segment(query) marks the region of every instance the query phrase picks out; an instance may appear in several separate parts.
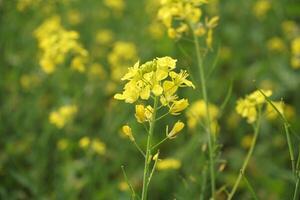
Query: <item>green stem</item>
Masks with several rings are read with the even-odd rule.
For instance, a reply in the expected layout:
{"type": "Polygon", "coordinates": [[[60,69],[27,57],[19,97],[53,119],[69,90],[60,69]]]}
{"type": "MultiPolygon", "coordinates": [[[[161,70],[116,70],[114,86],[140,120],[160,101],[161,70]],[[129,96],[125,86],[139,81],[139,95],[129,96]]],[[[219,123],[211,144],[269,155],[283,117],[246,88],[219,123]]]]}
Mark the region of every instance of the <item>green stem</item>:
{"type": "Polygon", "coordinates": [[[167,137],[165,138],[156,144],[151,148],[153,150],[161,144],[165,142],[165,141],[169,139],[169,137],[167,137]]]}
{"type": "Polygon", "coordinates": [[[200,50],[199,43],[197,36],[193,33],[195,49],[196,49],[196,53],[198,65],[200,76],[202,95],[204,100],[206,104],[206,117],[205,122],[206,120],[206,128],[208,137],[209,157],[210,174],[211,188],[211,194],[214,200],[215,192],[215,178],[214,165],[215,167],[214,160],[214,146],[214,139],[212,134],[211,127],[210,114],[208,106],[209,102],[208,101],[206,83],[203,64],[203,61],[200,50]]]}
{"type": "Polygon", "coordinates": [[[231,200],[233,197],[238,187],[243,175],[245,171],[249,161],[253,153],[255,145],[256,145],[257,138],[259,133],[260,123],[261,111],[259,111],[259,113],[256,126],[254,135],[250,148],[244,161],[238,177],[235,182],[234,186],[229,195],[227,199],[227,200],[231,200]]]}
{"type": "Polygon", "coordinates": [[[144,167],[143,180],[142,199],[143,200],[147,200],[148,183],[149,173],[149,167],[151,159],[151,151],[152,135],[153,135],[156,118],[156,114],[158,103],[157,97],[155,97],[154,100],[154,104],[153,108],[152,119],[150,123],[150,126],[147,141],[146,154],[144,167]]]}
{"type": "Polygon", "coordinates": [[[287,139],[288,146],[289,150],[291,163],[292,167],[292,171],[295,176],[296,171],[295,173],[295,163],[294,154],[293,147],[291,141],[290,135],[289,128],[287,123],[284,123],[284,127],[287,139]]]}

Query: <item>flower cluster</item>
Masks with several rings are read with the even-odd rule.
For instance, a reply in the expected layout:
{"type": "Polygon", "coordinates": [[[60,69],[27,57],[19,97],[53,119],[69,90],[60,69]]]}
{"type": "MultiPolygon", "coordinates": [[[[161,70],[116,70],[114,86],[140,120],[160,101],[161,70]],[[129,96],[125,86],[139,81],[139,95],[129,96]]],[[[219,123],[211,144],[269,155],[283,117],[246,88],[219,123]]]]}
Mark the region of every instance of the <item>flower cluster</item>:
{"type": "Polygon", "coordinates": [[[180,38],[183,34],[188,32],[190,27],[194,33],[199,36],[206,36],[206,42],[208,47],[211,47],[212,41],[213,30],[217,25],[219,19],[220,18],[216,16],[210,19],[206,18],[205,22],[201,22],[202,11],[200,7],[204,4],[209,2],[206,0],[185,0],[187,1],[179,0],[161,0],[161,6],[158,12],[158,18],[164,25],[168,30],[168,34],[170,38],[180,38]]]}
{"type": "MultiPolygon", "coordinates": [[[[172,115],[179,115],[189,104],[187,99],[179,99],[176,93],[180,87],[189,87],[196,88],[191,81],[187,80],[188,74],[187,72],[182,70],[178,73],[174,71],[177,60],[170,57],[160,57],[162,58],[157,58],[140,65],[138,61],[134,66],[129,68],[127,73],[123,76],[122,80],[127,82],[124,87],[124,91],[115,95],[114,98],[118,100],[123,100],[127,103],[134,103],[140,100],[135,106],[135,116],[138,123],[142,123],[156,121],[153,118],[154,108],[150,105],[145,105],[140,101],[149,99],[151,98],[159,100],[160,105],[157,105],[157,109],[166,108],[168,111],[163,115],[157,118],[163,117],[169,114],[172,115]]],[[[174,124],[173,128],[169,131],[167,126],[166,135],[168,139],[174,139],[184,127],[184,122],[179,121],[174,124]]],[[[131,128],[127,125],[122,126],[122,133],[134,142],[134,137],[131,128]]]]}
{"type": "MultiPolygon", "coordinates": [[[[204,121],[206,118],[207,113],[206,104],[204,100],[199,100],[191,104],[191,105],[187,111],[186,114],[188,121],[187,119],[187,124],[190,129],[195,129],[198,123],[204,123],[204,121]]],[[[219,114],[219,110],[217,106],[213,104],[208,104],[208,110],[210,115],[211,127],[212,133],[217,133],[219,125],[218,124],[217,119],[219,114]]]]}
{"type": "MultiPolygon", "coordinates": [[[[260,109],[266,102],[264,95],[258,90],[255,91],[248,95],[244,98],[237,101],[236,109],[237,113],[241,115],[242,117],[247,118],[247,122],[249,123],[253,123],[256,121],[258,113],[258,109],[260,109]]],[[[268,97],[272,95],[272,91],[270,90],[264,90],[263,93],[268,97]]]]}
{"type": "Polygon", "coordinates": [[[296,69],[300,68],[300,37],[298,37],[294,39],[291,44],[291,55],[292,53],[291,63],[292,67],[296,69]]]}
{"type": "Polygon", "coordinates": [[[96,153],[100,155],[104,155],[106,152],[106,146],[100,139],[96,138],[97,139],[92,139],[86,136],[85,136],[81,138],[78,143],[80,148],[85,149],[89,149],[96,153]]]}
{"type": "MultiPolygon", "coordinates": [[[[123,93],[114,95],[115,99],[123,100],[127,103],[134,103],[139,99],[143,100],[147,100],[151,97],[159,97],[161,102],[162,106],[166,106],[169,108],[170,114],[177,115],[188,106],[188,100],[184,99],[178,99],[176,93],[179,87],[195,87],[191,81],[187,80],[188,74],[187,72],[182,70],[178,73],[173,71],[176,67],[176,60],[169,57],[163,57],[161,58],[157,58],[151,61],[145,63],[141,65],[137,62],[133,67],[129,68],[129,72],[125,74],[125,75],[121,80],[128,81],[125,85],[123,93]],[[169,77],[171,79],[166,79],[169,77]]],[[[138,105],[136,108],[138,121],[143,121],[147,120],[150,116],[146,111],[152,112],[152,108],[148,106],[138,105]]]]}
{"type": "Polygon", "coordinates": [[[59,16],[54,16],[47,20],[35,30],[34,34],[38,41],[38,45],[41,50],[41,54],[40,64],[44,72],[49,73],[49,74],[55,72],[56,66],[65,62],[67,56],[72,56],[71,63],[71,68],[77,71],[81,72],[85,72],[85,66],[87,59],[87,52],[81,45],[78,41],[79,37],[78,33],[74,31],[69,31],[64,29],[61,24],[61,20],[59,16]]]}
{"type": "Polygon", "coordinates": [[[49,116],[49,120],[51,124],[53,124],[58,128],[63,128],[68,121],[70,121],[77,112],[77,110],[78,110],[76,105],[66,105],[61,107],[56,111],[52,111],[49,116]]]}

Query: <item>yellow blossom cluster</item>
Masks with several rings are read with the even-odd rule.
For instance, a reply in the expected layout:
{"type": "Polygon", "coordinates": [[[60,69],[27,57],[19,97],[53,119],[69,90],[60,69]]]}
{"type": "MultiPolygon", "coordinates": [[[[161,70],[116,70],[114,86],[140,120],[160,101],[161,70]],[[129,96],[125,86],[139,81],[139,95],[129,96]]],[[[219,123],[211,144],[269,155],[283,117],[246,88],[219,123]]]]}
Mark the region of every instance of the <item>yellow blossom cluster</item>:
{"type": "Polygon", "coordinates": [[[183,34],[188,32],[190,27],[194,33],[198,36],[206,36],[206,42],[208,47],[211,48],[212,44],[213,29],[217,26],[219,18],[218,16],[213,17],[210,19],[206,18],[204,23],[201,21],[202,13],[200,6],[209,2],[206,0],[162,0],[161,5],[158,12],[158,18],[164,25],[168,31],[168,36],[171,38],[180,38],[183,34]]]}
{"type": "Polygon", "coordinates": [[[171,158],[166,158],[168,159],[163,159],[158,161],[156,168],[161,171],[164,170],[179,169],[181,166],[181,161],[177,159],[171,158]]]}
{"type": "MultiPolygon", "coordinates": [[[[260,109],[266,102],[264,95],[258,90],[255,91],[248,95],[244,98],[239,99],[237,102],[236,109],[237,113],[241,115],[242,117],[247,118],[247,122],[250,123],[254,123],[257,119],[258,113],[258,109],[260,109]]],[[[263,93],[268,97],[272,95],[272,91],[270,90],[263,90],[263,93]]]]}
{"type": "Polygon", "coordinates": [[[292,67],[296,69],[300,68],[300,37],[298,37],[294,39],[291,44],[291,52],[292,56],[291,59],[291,63],[292,67]]]}
{"type": "Polygon", "coordinates": [[[85,65],[87,61],[87,57],[88,53],[81,45],[78,41],[80,35],[75,31],[69,31],[64,29],[61,24],[61,20],[59,16],[53,16],[44,22],[35,30],[34,34],[38,41],[38,45],[41,50],[40,64],[44,72],[49,73],[49,74],[55,72],[56,66],[65,62],[67,56],[71,56],[71,68],[77,71],[81,72],[85,72],[85,65]]]}
{"type": "MultiPolygon", "coordinates": [[[[204,100],[199,100],[193,103],[192,103],[186,113],[187,119],[187,124],[190,129],[195,129],[198,123],[202,123],[202,125],[205,121],[207,113],[206,104],[204,100]]],[[[209,103],[208,105],[208,109],[210,118],[211,126],[212,133],[217,133],[219,125],[218,124],[217,119],[219,114],[219,110],[217,106],[213,104],[209,103]]]]}
{"type": "Polygon", "coordinates": [[[98,30],[98,31],[96,35],[96,42],[100,44],[101,45],[106,45],[110,44],[113,40],[114,38],[114,34],[111,30],[107,29],[102,29],[98,30]]]}
{"type": "MultiPolygon", "coordinates": [[[[195,87],[192,82],[186,79],[188,76],[188,72],[181,70],[178,74],[174,70],[176,67],[176,60],[170,57],[160,57],[162,58],[157,58],[140,65],[138,61],[134,66],[128,69],[128,71],[122,79],[124,81],[128,81],[125,85],[123,92],[115,95],[114,98],[119,100],[123,100],[127,103],[134,103],[139,99],[143,100],[147,100],[151,97],[159,97],[161,104],[161,106],[165,106],[169,108],[169,113],[173,115],[177,115],[188,106],[188,99],[178,99],[176,93],[179,87],[195,87]]],[[[150,106],[145,106],[141,104],[136,106],[136,115],[137,121],[141,123],[145,121],[149,121],[151,119],[152,109],[154,109],[150,106]]]]}
{"type": "Polygon", "coordinates": [[[59,108],[59,109],[50,113],[49,118],[50,123],[54,125],[58,128],[63,128],[67,122],[69,122],[74,116],[77,112],[77,110],[78,110],[76,105],[66,105],[59,108]]]}
{"type": "Polygon", "coordinates": [[[256,1],[253,7],[253,12],[255,16],[259,19],[263,19],[266,15],[269,10],[270,10],[272,6],[270,1],[268,0],[259,0],[257,1],[256,1]]]}
{"type": "Polygon", "coordinates": [[[286,48],[284,41],[279,37],[273,37],[267,41],[267,47],[269,51],[274,52],[284,52],[286,48]]]}
{"type": "Polygon", "coordinates": [[[124,0],[104,0],[103,2],[105,5],[106,6],[111,9],[118,12],[124,11],[123,10],[125,6],[124,0]]]}
{"type": "Polygon", "coordinates": [[[28,8],[32,7],[33,6],[37,6],[40,2],[42,0],[18,0],[17,3],[17,8],[19,11],[23,11],[27,9],[28,8]]]}
{"type": "Polygon", "coordinates": [[[125,73],[127,68],[130,67],[137,58],[137,53],[136,46],[132,43],[130,42],[118,41],[114,43],[112,51],[108,54],[108,62],[110,66],[111,72],[111,76],[112,80],[117,81],[119,81],[124,73],[125,73]]]}
{"type": "Polygon", "coordinates": [[[94,152],[100,155],[104,155],[106,152],[106,146],[100,139],[96,138],[97,139],[92,139],[86,136],[85,136],[81,138],[78,143],[80,148],[85,149],[90,149],[94,152]]]}

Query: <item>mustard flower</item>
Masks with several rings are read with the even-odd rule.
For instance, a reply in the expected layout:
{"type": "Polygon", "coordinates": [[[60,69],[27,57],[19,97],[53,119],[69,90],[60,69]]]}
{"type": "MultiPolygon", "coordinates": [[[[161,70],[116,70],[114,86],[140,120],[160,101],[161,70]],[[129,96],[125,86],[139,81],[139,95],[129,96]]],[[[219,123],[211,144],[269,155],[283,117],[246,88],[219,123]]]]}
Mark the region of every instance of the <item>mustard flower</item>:
{"type": "MultiPolygon", "coordinates": [[[[242,117],[247,118],[247,122],[249,123],[253,123],[256,121],[258,113],[258,109],[265,103],[266,103],[265,97],[261,94],[259,90],[256,90],[242,99],[242,98],[237,101],[236,109],[237,113],[241,115],[242,117]]],[[[272,91],[270,90],[263,90],[263,93],[268,97],[272,95],[272,91]]]]}
{"type": "Polygon", "coordinates": [[[127,136],[131,141],[135,141],[135,140],[132,133],[132,129],[129,127],[131,126],[125,125],[122,127],[122,130],[123,134],[127,136]]]}
{"type": "Polygon", "coordinates": [[[164,170],[179,169],[181,166],[181,161],[177,159],[171,158],[166,158],[168,159],[163,159],[159,161],[158,162],[156,168],[157,166],[157,169],[161,171],[164,170]]]}
{"type": "Polygon", "coordinates": [[[175,138],[180,132],[184,127],[185,126],[183,122],[179,121],[177,121],[174,125],[171,131],[169,132],[168,137],[171,139],[175,138]]]}

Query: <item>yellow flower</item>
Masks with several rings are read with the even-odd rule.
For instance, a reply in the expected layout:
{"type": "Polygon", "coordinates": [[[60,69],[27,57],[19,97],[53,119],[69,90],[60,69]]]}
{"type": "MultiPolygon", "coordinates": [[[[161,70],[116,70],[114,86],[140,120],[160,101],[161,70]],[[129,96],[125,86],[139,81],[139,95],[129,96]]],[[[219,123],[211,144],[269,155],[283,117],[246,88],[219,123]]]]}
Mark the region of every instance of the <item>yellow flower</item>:
{"type": "MultiPolygon", "coordinates": [[[[252,123],[256,121],[257,117],[257,108],[264,103],[266,103],[265,97],[261,93],[259,90],[257,90],[248,95],[243,99],[239,99],[237,102],[236,109],[237,113],[241,115],[242,117],[247,118],[247,122],[250,123],[252,123]]],[[[262,90],[264,94],[268,97],[272,95],[272,91],[270,90],[262,90]]]]}
{"type": "Polygon", "coordinates": [[[82,137],[79,141],[79,147],[83,149],[85,149],[90,145],[91,141],[89,137],[86,136],[82,137]]]}
{"type": "Polygon", "coordinates": [[[100,155],[104,155],[106,151],[106,147],[104,143],[99,139],[94,139],[92,142],[91,146],[92,150],[95,150],[93,151],[100,155]]]}
{"type": "Polygon", "coordinates": [[[131,141],[135,141],[134,137],[132,133],[132,129],[127,125],[124,125],[122,128],[122,130],[123,134],[127,136],[131,141]]]}
{"type": "Polygon", "coordinates": [[[165,159],[158,161],[156,168],[159,170],[166,170],[179,169],[181,166],[181,161],[177,159],[169,158],[167,159],[165,159]]]}
{"type": "Polygon", "coordinates": [[[117,11],[122,11],[124,9],[125,5],[123,0],[104,0],[104,4],[111,9],[117,11]]]}
{"type": "Polygon", "coordinates": [[[291,44],[291,51],[292,55],[291,62],[292,67],[296,69],[300,68],[300,37],[298,37],[294,39],[291,44]]]}
{"type": "Polygon", "coordinates": [[[57,144],[57,148],[60,150],[65,150],[68,146],[69,144],[67,139],[61,139],[59,140],[58,140],[57,144]]]}
{"type": "MultiPolygon", "coordinates": [[[[187,124],[190,129],[195,129],[198,123],[201,122],[203,123],[206,118],[207,112],[206,105],[205,101],[201,100],[195,101],[197,102],[192,103],[186,113],[187,119],[188,119],[187,124]]],[[[219,110],[217,106],[213,104],[209,103],[208,105],[209,115],[210,113],[211,127],[212,133],[217,133],[219,125],[218,126],[217,119],[219,114],[219,110]]]]}
{"type": "Polygon", "coordinates": [[[169,73],[170,77],[171,77],[174,83],[177,87],[190,87],[195,88],[194,84],[190,81],[186,79],[188,76],[188,75],[187,71],[183,70],[181,70],[180,73],[177,73],[173,71],[169,73]]]}
{"type": "Polygon", "coordinates": [[[179,121],[177,121],[170,132],[169,131],[168,137],[171,139],[175,138],[184,127],[185,125],[183,122],[179,121]]]}
{"type": "Polygon", "coordinates": [[[257,117],[257,113],[256,106],[255,102],[253,102],[248,99],[239,99],[237,102],[236,110],[238,114],[239,114],[243,117],[247,118],[247,122],[250,123],[252,123],[256,121],[257,117]]]}
{"type": "Polygon", "coordinates": [[[85,68],[85,64],[87,56],[87,52],[81,45],[78,41],[79,37],[78,33],[74,31],[68,31],[63,28],[61,24],[61,20],[59,16],[54,16],[47,20],[34,31],[34,34],[38,41],[38,45],[41,50],[41,57],[39,62],[44,72],[49,74],[54,72],[57,65],[61,64],[65,61],[67,56],[70,55],[74,56],[73,60],[71,65],[73,69],[83,72],[85,68]]]}
{"type": "Polygon", "coordinates": [[[126,181],[123,181],[119,183],[118,187],[120,191],[128,191],[129,189],[129,187],[126,181]]]}
{"type": "MultiPolygon", "coordinates": [[[[193,83],[186,79],[188,75],[186,71],[181,71],[180,73],[176,73],[172,70],[176,68],[176,60],[169,57],[164,57],[160,58],[157,58],[151,61],[149,61],[141,65],[137,62],[134,66],[129,68],[127,73],[123,76],[122,80],[128,80],[124,87],[124,91],[115,95],[114,98],[119,100],[123,100],[127,103],[133,103],[139,99],[148,100],[152,94],[159,97],[164,106],[169,105],[169,103],[175,101],[177,97],[173,94],[177,91],[178,87],[194,87],[193,83]],[[169,76],[173,81],[168,80],[164,80],[169,76]]],[[[178,105],[178,101],[174,106],[177,110],[178,105]]]]}
{"type": "Polygon", "coordinates": [[[275,37],[271,38],[270,41],[269,39],[267,43],[267,47],[270,51],[277,52],[283,52],[285,49],[286,48],[284,43],[282,39],[278,37],[275,37]]]}
{"type": "Polygon", "coordinates": [[[174,101],[169,110],[170,114],[175,115],[179,115],[181,111],[183,111],[189,104],[187,99],[180,99],[182,100],[174,101]]]}
{"type": "Polygon", "coordinates": [[[264,18],[267,13],[271,8],[271,4],[269,0],[259,0],[254,4],[253,11],[255,16],[260,19],[264,18]]]}
{"type": "Polygon", "coordinates": [[[113,40],[114,36],[114,34],[111,30],[107,29],[102,29],[104,30],[99,30],[96,35],[96,42],[102,45],[106,45],[110,44],[113,40]]]}

